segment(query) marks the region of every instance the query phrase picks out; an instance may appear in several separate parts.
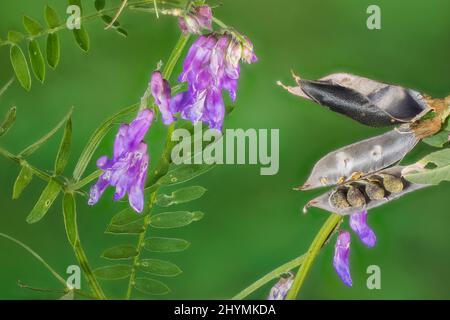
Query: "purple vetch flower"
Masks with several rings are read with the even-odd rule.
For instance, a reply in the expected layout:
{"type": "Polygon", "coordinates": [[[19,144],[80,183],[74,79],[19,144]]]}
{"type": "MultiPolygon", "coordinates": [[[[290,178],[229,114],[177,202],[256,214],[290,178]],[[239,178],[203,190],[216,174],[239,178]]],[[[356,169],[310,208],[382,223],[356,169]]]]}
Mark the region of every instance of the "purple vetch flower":
{"type": "Polygon", "coordinates": [[[290,272],[285,276],[281,277],[277,283],[271,288],[269,295],[266,300],[284,300],[286,297],[294,281],[294,275],[290,272]]]}
{"type": "Polygon", "coordinates": [[[210,7],[206,5],[201,6],[195,6],[191,9],[189,13],[179,17],[179,27],[185,34],[189,33],[200,34],[203,29],[212,30],[212,12],[210,7]]]}
{"type": "Polygon", "coordinates": [[[256,55],[253,52],[253,46],[250,42],[242,43],[229,33],[219,35],[213,34],[201,36],[196,40],[190,49],[185,59],[183,66],[183,70],[179,77],[179,82],[188,82],[188,90],[177,95],[172,98],[170,108],[172,113],[180,112],[182,118],[193,122],[194,124],[201,121],[209,125],[210,128],[221,130],[225,114],[225,107],[222,95],[222,90],[227,90],[232,100],[236,100],[237,84],[240,74],[240,59],[250,63],[257,61],[256,55]]]}
{"type": "Polygon", "coordinates": [[[367,216],[368,212],[366,210],[350,215],[349,224],[352,229],[358,236],[363,243],[368,247],[374,247],[376,243],[376,236],[374,232],[367,224],[367,216]]]}
{"type": "Polygon", "coordinates": [[[149,161],[149,156],[147,150],[147,146],[143,140],[153,120],[154,114],[152,110],[144,108],[130,124],[122,124],[119,129],[115,139],[113,155],[112,160],[105,156],[100,157],[97,161],[97,165],[103,172],[96,183],[91,187],[88,205],[95,205],[109,184],[117,189],[114,195],[114,201],[121,199],[128,193],[129,202],[132,208],[138,212],[142,212],[144,204],[144,191],[145,183],[149,161]]]}
{"type": "Polygon", "coordinates": [[[152,94],[155,100],[156,105],[158,106],[160,111],[162,115],[162,119],[163,123],[167,125],[173,122],[175,119],[170,109],[171,89],[169,82],[165,79],[164,79],[160,71],[155,71],[152,75],[150,85],[152,94]]]}
{"type": "Polygon", "coordinates": [[[350,247],[350,233],[347,231],[342,231],[338,236],[335,247],[335,252],[333,261],[333,265],[335,270],[343,282],[348,286],[352,286],[352,281],[350,273],[349,259],[350,247]]]}

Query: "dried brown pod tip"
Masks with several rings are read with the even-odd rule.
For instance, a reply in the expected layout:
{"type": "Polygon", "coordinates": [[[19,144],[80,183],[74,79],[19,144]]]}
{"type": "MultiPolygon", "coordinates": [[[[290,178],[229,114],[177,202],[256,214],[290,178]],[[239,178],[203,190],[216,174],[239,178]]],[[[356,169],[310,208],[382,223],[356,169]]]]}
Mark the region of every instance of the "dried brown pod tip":
{"type": "Polygon", "coordinates": [[[349,208],[350,206],[349,202],[347,200],[347,196],[344,191],[345,190],[339,189],[337,190],[331,194],[329,199],[331,206],[335,208],[342,209],[349,208]]]}
{"type": "Polygon", "coordinates": [[[351,185],[350,184],[347,194],[347,200],[349,204],[353,207],[361,207],[365,205],[366,204],[366,200],[364,194],[360,191],[358,187],[351,185]]]}
{"type": "Polygon", "coordinates": [[[401,178],[392,175],[386,174],[378,174],[382,177],[383,181],[383,185],[386,190],[391,193],[397,193],[401,192],[404,188],[404,184],[401,178]]]}
{"type": "Polygon", "coordinates": [[[431,136],[437,133],[441,130],[442,125],[445,121],[449,114],[450,102],[450,96],[442,99],[434,99],[430,97],[425,97],[425,102],[429,105],[431,112],[426,113],[424,116],[414,120],[410,125],[411,129],[418,138],[421,139],[431,136]]]}

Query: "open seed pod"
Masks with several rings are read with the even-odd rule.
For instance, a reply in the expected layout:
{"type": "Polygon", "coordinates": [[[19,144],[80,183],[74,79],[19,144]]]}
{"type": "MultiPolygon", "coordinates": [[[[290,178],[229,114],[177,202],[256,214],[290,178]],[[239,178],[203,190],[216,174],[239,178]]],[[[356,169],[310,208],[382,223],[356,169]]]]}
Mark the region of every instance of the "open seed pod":
{"type": "Polygon", "coordinates": [[[321,105],[328,107],[333,111],[343,114],[363,124],[374,127],[380,127],[409,122],[429,110],[428,104],[419,92],[396,85],[392,85],[379,82],[367,78],[345,73],[335,73],[327,76],[316,81],[305,80],[295,76],[294,77],[297,83],[296,87],[285,86],[279,82],[277,83],[293,94],[311,100],[321,105]]]}
{"type": "MultiPolygon", "coordinates": [[[[363,209],[371,209],[382,205],[393,200],[401,197],[406,194],[425,187],[430,186],[428,185],[410,183],[403,179],[403,189],[396,193],[388,193],[384,198],[377,200],[372,200],[367,197],[366,200],[366,205],[357,207],[336,205],[334,198],[334,194],[344,192],[348,186],[344,185],[339,186],[312,200],[305,206],[305,209],[309,207],[315,207],[323,209],[333,213],[336,213],[340,215],[350,215],[359,212],[363,209]]],[[[399,178],[401,178],[402,170],[406,167],[402,166],[397,166],[388,168],[375,173],[375,175],[387,175],[399,178]]],[[[358,181],[353,182],[358,184],[358,181]]]]}
{"type": "Polygon", "coordinates": [[[397,163],[409,152],[412,150],[419,140],[412,132],[404,131],[408,129],[403,127],[399,129],[395,129],[384,134],[355,143],[329,153],[317,162],[304,185],[297,189],[306,190],[326,186],[334,185],[352,180],[356,175],[360,177],[380,170],[397,163]]]}

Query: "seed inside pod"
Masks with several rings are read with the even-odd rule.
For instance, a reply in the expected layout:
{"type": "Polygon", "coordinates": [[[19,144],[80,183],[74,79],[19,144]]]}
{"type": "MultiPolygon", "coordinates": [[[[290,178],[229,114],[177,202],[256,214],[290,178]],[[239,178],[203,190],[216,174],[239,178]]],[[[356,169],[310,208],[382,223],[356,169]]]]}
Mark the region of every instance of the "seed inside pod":
{"type": "Polygon", "coordinates": [[[332,207],[339,209],[343,209],[351,207],[350,206],[349,202],[347,201],[347,197],[344,191],[345,190],[338,189],[340,190],[337,190],[330,195],[329,201],[332,207]]]}
{"type": "Polygon", "coordinates": [[[366,200],[365,197],[361,191],[356,187],[351,185],[348,190],[347,195],[347,200],[349,204],[353,207],[361,207],[365,205],[366,204],[366,200]]]}
{"type": "Polygon", "coordinates": [[[404,185],[402,179],[398,177],[392,176],[394,175],[384,174],[380,174],[380,175],[383,179],[383,185],[386,190],[391,193],[397,193],[401,192],[404,188],[404,185]]]}
{"type": "Polygon", "coordinates": [[[374,200],[380,200],[384,198],[385,196],[385,190],[381,187],[379,183],[374,181],[363,181],[361,182],[365,184],[365,192],[369,199],[374,200]]]}

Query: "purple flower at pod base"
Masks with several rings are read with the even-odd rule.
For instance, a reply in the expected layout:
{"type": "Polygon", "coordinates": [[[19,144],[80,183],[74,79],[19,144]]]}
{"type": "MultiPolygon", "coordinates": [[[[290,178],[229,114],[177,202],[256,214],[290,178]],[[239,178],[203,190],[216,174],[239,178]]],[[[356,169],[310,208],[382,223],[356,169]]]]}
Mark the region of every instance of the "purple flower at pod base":
{"type": "Polygon", "coordinates": [[[142,212],[144,205],[144,191],[145,183],[149,161],[149,156],[147,150],[147,146],[143,140],[153,120],[154,114],[152,110],[144,108],[130,124],[122,124],[115,138],[113,156],[111,160],[106,156],[100,157],[97,161],[97,166],[103,171],[98,180],[91,188],[88,204],[92,205],[96,204],[105,190],[110,185],[116,188],[114,199],[116,201],[122,198],[128,193],[128,199],[131,207],[138,212],[142,212]]]}
{"type": "Polygon", "coordinates": [[[376,243],[376,236],[374,232],[367,224],[367,217],[368,213],[365,209],[364,211],[360,212],[350,215],[349,224],[352,229],[358,236],[363,243],[368,247],[374,247],[376,243]]]}
{"type": "Polygon", "coordinates": [[[333,261],[333,265],[335,270],[343,282],[348,286],[352,286],[352,279],[350,273],[349,259],[350,247],[350,233],[347,231],[342,231],[338,236],[337,241],[335,247],[335,251],[333,261]]]}
{"type": "MultiPolygon", "coordinates": [[[[350,234],[348,231],[344,231],[339,234],[335,247],[335,253],[333,261],[333,265],[335,270],[343,282],[348,286],[352,286],[352,281],[350,273],[349,259],[350,245],[350,234]]],[[[363,243],[365,245],[370,248],[375,246],[376,242],[376,236],[374,232],[367,224],[367,217],[368,213],[366,209],[362,211],[352,214],[349,219],[349,224],[352,229],[357,235],[363,243]]]]}
{"type": "Polygon", "coordinates": [[[212,12],[210,7],[206,5],[201,6],[195,6],[191,9],[189,13],[188,13],[183,16],[179,17],[179,27],[185,34],[189,33],[200,34],[203,29],[212,30],[212,12]]]}
{"type": "Polygon", "coordinates": [[[152,75],[150,85],[152,94],[155,100],[156,105],[158,106],[160,111],[162,115],[162,119],[163,123],[167,125],[173,122],[175,119],[170,109],[171,89],[169,82],[165,79],[163,79],[161,72],[155,71],[152,75]]]}
{"type": "Polygon", "coordinates": [[[221,130],[225,114],[225,107],[222,95],[222,90],[227,90],[233,102],[236,98],[237,84],[240,74],[240,59],[250,63],[257,61],[256,55],[253,52],[253,46],[250,41],[243,43],[236,39],[233,35],[226,33],[221,35],[211,34],[202,36],[197,39],[192,46],[189,51],[184,62],[183,70],[179,77],[179,82],[188,82],[188,90],[178,94],[171,99],[170,109],[172,113],[180,113],[181,117],[194,123],[194,124],[201,121],[209,125],[210,128],[221,130]]]}
{"type": "Polygon", "coordinates": [[[286,276],[282,276],[279,280],[271,289],[268,298],[267,296],[267,300],[284,300],[286,297],[294,281],[294,276],[290,271],[286,276]]]}

